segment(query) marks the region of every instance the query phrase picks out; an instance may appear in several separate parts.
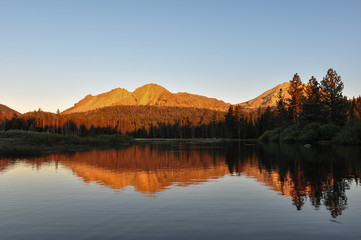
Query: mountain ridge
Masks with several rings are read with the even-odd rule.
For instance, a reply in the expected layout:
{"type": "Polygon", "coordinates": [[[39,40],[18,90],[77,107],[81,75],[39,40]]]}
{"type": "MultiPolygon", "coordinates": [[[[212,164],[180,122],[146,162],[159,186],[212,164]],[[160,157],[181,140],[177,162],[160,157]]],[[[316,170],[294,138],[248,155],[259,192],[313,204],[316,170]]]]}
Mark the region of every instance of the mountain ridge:
{"type": "Polygon", "coordinates": [[[88,95],[78,102],[74,104],[74,106],[64,111],[63,114],[68,114],[78,112],[85,112],[105,107],[111,106],[130,105],[130,106],[137,105],[165,106],[172,107],[187,107],[202,108],[219,111],[227,111],[231,104],[215,98],[209,98],[204,96],[188,93],[172,93],[165,88],[154,83],[150,83],[137,88],[132,93],[125,89],[119,88],[114,89],[108,92],[99,94],[94,96],[88,95]]]}
{"type": "Polygon", "coordinates": [[[261,108],[274,107],[276,106],[276,102],[278,101],[278,95],[281,88],[283,92],[283,96],[285,99],[290,98],[290,93],[289,95],[288,90],[290,86],[290,82],[284,82],[264,92],[260,95],[252,99],[242,103],[237,104],[235,105],[240,106],[244,108],[253,109],[261,107],[261,108]]]}
{"type": "Polygon", "coordinates": [[[20,116],[22,114],[16,111],[17,110],[12,109],[9,107],[5,105],[1,104],[0,105],[0,120],[3,117],[10,118],[16,115],[20,116]]]}
{"type": "MultiPolygon", "coordinates": [[[[132,92],[129,91],[123,88],[116,88],[106,92],[95,95],[89,94],[69,108],[62,112],[62,114],[80,113],[113,106],[140,106],[145,105],[163,107],[185,107],[201,109],[205,109],[217,111],[226,112],[231,104],[215,98],[211,98],[201,95],[183,92],[172,93],[165,88],[154,83],[150,83],[137,88],[132,92]]],[[[274,107],[278,99],[278,92],[282,87],[285,100],[290,97],[288,91],[290,84],[289,82],[284,82],[264,92],[260,95],[248,101],[240,103],[234,105],[240,106],[245,109],[252,110],[260,108],[274,107]]],[[[0,113],[1,115],[10,117],[15,115],[20,115],[22,114],[4,105],[0,104],[0,113]]]]}
{"type": "MultiPolygon", "coordinates": [[[[205,96],[184,92],[172,93],[165,88],[154,83],[150,83],[137,88],[132,92],[122,88],[117,88],[110,91],[93,96],[92,95],[88,95],[73,106],[62,113],[67,114],[78,112],[85,112],[105,107],[112,106],[128,105],[132,106],[143,105],[181,107],[190,107],[220,111],[226,112],[231,104],[215,98],[210,98],[205,96]]],[[[266,91],[260,95],[248,101],[236,104],[246,109],[252,109],[272,107],[276,106],[279,91],[282,87],[285,99],[289,98],[288,90],[290,86],[290,82],[284,82],[266,91]]]]}

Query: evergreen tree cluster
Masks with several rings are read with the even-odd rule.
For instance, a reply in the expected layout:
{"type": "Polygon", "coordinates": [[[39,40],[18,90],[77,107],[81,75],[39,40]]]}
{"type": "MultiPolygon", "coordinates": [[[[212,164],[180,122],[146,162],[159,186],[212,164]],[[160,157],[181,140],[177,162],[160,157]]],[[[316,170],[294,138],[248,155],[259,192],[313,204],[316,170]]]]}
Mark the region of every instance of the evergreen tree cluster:
{"type": "Polygon", "coordinates": [[[105,134],[126,134],[134,137],[153,138],[204,138],[225,137],[224,112],[215,111],[206,109],[175,107],[141,106],[113,106],[82,113],[63,114],[59,113],[55,114],[39,110],[10,118],[3,118],[0,122],[0,130],[5,130],[16,129],[55,133],[67,135],[71,134],[81,136],[95,136],[105,134]]]}
{"type": "Polygon", "coordinates": [[[361,108],[361,98],[353,98],[350,102],[343,94],[344,85],[339,75],[333,69],[329,69],[320,84],[313,75],[306,85],[302,83],[300,78],[297,73],[290,82],[290,86],[288,92],[291,98],[285,99],[281,88],[277,103],[274,109],[269,108],[265,110],[261,117],[261,140],[272,141],[303,141],[332,140],[342,128],[346,124],[351,120],[360,118],[361,108]]]}
{"type": "Polygon", "coordinates": [[[313,75],[307,84],[303,84],[297,73],[294,76],[290,82],[290,86],[288,91],[290,98],[285,100],[281,90],[279,94],[276,108],[267,115],[266,118],[272,118],[273,121],[269,120],[268,121],[272,126],[267,128],[285,127],[291,125],[305,125],[310,123],[333,124],[340,126],[344,125],[346,123],[350,108],[349,107],[349,102],[345,96],[343,96],[343,90],[344,86],[340,76],[333,69],[329,69],[326,75],[320,84],[313,75]]]}

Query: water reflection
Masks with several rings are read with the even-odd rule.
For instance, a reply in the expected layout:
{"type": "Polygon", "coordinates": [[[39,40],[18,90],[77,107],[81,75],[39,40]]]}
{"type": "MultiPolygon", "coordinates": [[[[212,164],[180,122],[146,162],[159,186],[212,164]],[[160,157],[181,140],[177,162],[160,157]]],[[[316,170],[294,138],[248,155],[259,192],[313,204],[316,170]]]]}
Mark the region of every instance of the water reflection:
{"type": "Polygon", "coordinates": [[[13,161],[12,161],[8,159],[0,159],[0,173],[6,170],[13,165],[13,161]]]}
{"type": "Polygon", "coordinates": [[[322,204],[331,212],[331,216],[335,218],[340,215],[347,207],[347,201],[346,190],[350,189],[351,182],[355,182],[358,186],[361,174],[360,149],[351,147],[319,146],[307,149],[302,146],[288,145],[268,144],[258,146],[254,151],[242,150],[235,148],[228,148],[226,156],[228,165],[230,166],[230,173],[235,174],[245,174],[253,177],[267,186],[271,189],[292,198],[292,203],[296,206],[297,210],[301,210],[307,200],[318,210],[322,204]]]}
{"type": "Polygon", "coordinates": [[[229,172],[221,156],[217,156],[207,152],[203,154],[197,150],[185,151],[173,151],[152,146],[138,146],[119,151],[111,150],[103,152],[97,151],[93,151],[85,153],[79,153],[65,157],[60,155],[56,157],[56,161],[60,162],[71,169],[76,175],[80,177],[86,182],[95,182],[119,190],[123,189],[128,186],[132,186],[138,191],[148,196],[152,196],[172,186],[187,186],[193,184],[197,184],[216,178],[222,177],[229,172]]]}
{"type": "MultiPolygon", "coordinates": [[[[119,150],[94,151],[71,154],[54,154],[49,156],[23,160],[32,166],[38,168],[51,162],[68,168],[77,176],[85,182],[93,182],[120,191],[129,186],[147,196],[155,196],[165,190],[174,187],[184,187],[202,183],[228,175],[243,175],[255,179],[272,190],[291,199],[297,210],[301,210],[307,200],[318,210],[322,204],[330,211],[332,217],[336,218],[348,207],[346,192],[353,182],[359,183],[361,172],[360,149],[349,147],[320,146],[307,149],[302,146],[288,145],[266,145],[226,144],[224,145],[204,145],[200,146],[188,145],[154,145],[132,146],[119,150]]],[[[3,158],[0,162],[0,172],[4,172],[12,166],[17,161],[3,158]]]]}

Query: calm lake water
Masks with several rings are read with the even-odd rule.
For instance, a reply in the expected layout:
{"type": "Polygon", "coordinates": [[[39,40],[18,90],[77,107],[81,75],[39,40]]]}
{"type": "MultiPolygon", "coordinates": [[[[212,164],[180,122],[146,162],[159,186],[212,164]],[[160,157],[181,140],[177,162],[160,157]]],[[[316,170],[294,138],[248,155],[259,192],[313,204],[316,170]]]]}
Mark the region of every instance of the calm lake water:
{"type": "Polygon", "coordinates": [[[197,144],[137,145],[118,150],[98,150],[68,154],[55,154],[41,157],[16,159],[0,157],[0,239],[205,239],[306,239],[361,239],[361,189],[358,185],[361,177],[361,149],[355,147],[313,146],[308,149],[298,145],[267,145],[230,143],[228,144],[197,144]]]}

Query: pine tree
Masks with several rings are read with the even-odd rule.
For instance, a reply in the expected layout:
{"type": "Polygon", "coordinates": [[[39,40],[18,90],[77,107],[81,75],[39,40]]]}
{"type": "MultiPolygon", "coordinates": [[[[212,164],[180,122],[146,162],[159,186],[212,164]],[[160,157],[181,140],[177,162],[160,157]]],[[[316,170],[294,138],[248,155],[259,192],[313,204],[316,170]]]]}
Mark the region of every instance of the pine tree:
{"type": "Polygon", "coordinates": [[[329,69],[326,75],[321,82],[321,87],[324,93],[323,97],[323,101],[327,108],[327,115],[329,119],[329,122],[339,125],[343,125],[345,123],[347,116],[347,105],[348,103],[346,97],[344,97],[342,92],[345,84],[341,80],[341,76],[337,75],[336,71],[329,69]]]}
{"type": "Polygon", "coordinates": [[[237,124],[237,120],[234,113],[234,109],[232,105],[231,105],[228,110],[227,114],[225,115],[226,133],[226,138],[232,138],[237,124]]]}
{"type": "Polygon", "coordinates": [[[234,114],[236,123],[237,133],[238,135],[238,139],[241,139],[241,133],[243,133],[243,138],[245,138],[245,122],[243,110],[241,106],[239,105],[237,105],[234,109],[234,114]]]}
{"type": "Polygon", "coordinates": [[[288,100],[288,108],[292,121],[295,125],[299,123],[299,119],[302,111],[302,101],[304,88],[300,78],[298,74],[296,73],[293,78],[290,82],[290,86],[288,90],[288,94],[289,93],[291,98],[289,99],[288,100]]]}
{"type": "Polygon", "coordinates": [[[361,98],[360,96],[357,98],[353,97],[350,104],[349,117],[351,119],[356,118],[360,118],[361,116],[361,98]]]}
{"type": "Polygon", "coordinates": [[[274,111],[268,106],[264,112],[262,114],[259,121],[259,127],[260,131],[259,133],[261,134],[267,130],[271,130],[275,128],[276,126],[276,122],[275,124],[276,119],[274,111]]]}
{"type": "Polygon", "coordinates": [[[318,82],[314,76],[312,76],[307,85],[305,91],[305,96],[303,104],[303,111],[302,116],[303,120],[305,123],[316,122],[324,122],[324,116],[323,118],[324,109],[321,101],[322,97],[322,95],[320,87],[318,82]]]}
{"type": "Polygon", "coordinates": [[[275,112],[277,120],[277,125],[281,126],[285,126],[286,125],[288,121],[288,117],[286,103],[284,98],[283,89],[281,88],[278,94],[278,99],[276,103],[275,112]]]}

